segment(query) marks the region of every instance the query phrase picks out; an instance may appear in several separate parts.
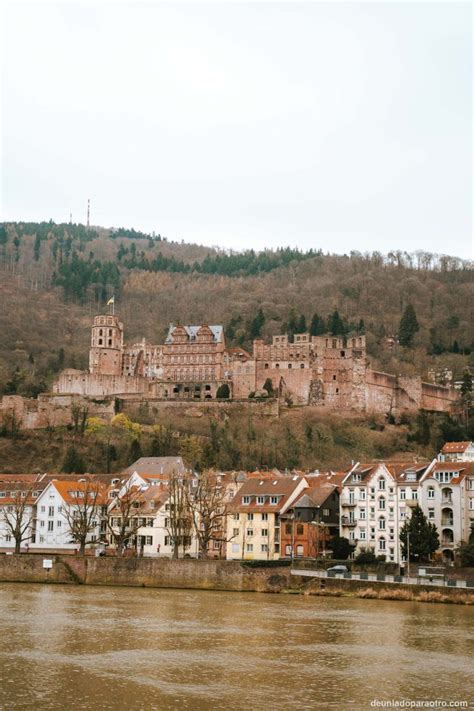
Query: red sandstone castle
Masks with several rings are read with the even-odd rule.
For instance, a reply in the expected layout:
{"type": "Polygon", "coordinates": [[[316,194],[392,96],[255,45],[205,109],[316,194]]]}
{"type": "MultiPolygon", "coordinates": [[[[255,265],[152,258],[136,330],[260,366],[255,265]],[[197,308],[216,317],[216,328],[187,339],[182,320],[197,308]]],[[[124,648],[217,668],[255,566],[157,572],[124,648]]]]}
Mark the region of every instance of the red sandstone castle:
{"type": "Polygon", "coordinates": [[[296,334],[292,343],[285,334],[274,336],[271,345],[259,339],[254,341],[252,356],[242,349],[226,348],[223,327],[219,325],[181,326],[170,325],[164,345],[152,345],[144,341],[130,345],[124,345],[122,324],[116,315],[96,315],[92,326],[89,373],[70,369],[63,371],[54,386],[54,392],[60,394],[78,394],[91,397],[135,395],[148,399],[203,401],[222,397],[224,393],[234,400],[248,399],[254,395],[266,395],[270,382],[274,393],[283,401],[297,405],[323,406],[334,409],[389,413],[420,409],[436,411],[450,411],[458,397],[455,390],[422,382],[420,377],[399,377],[371,370],[366,357],[365,336],[357,334],[341,337],[296,334]]]}

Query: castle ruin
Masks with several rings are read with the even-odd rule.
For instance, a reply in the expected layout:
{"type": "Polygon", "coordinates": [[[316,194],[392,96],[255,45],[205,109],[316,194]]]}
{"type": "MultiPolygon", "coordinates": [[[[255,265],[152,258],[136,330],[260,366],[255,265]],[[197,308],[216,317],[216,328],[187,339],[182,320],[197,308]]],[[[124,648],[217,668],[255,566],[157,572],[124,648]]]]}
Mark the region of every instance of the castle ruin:
{"type": "Polygon", "coordinates": [[[78,395],[90,398],[135,397],[168,401],[207,401],[222,398],[241,400],[271,394],[288,404],[324,407],[328,409],[391,414],[422,409],[450,413],[458,398],[457,392],[451,388],[423,382],[420,377],[401,377],[371,370],[367,359],[365,337],[357,333],[346,337],[324,335],[296,334],[291,342],[287,335],[275,335],[270,345],[259,339],[254,340],[252,356],[241,348],[226,348],[223,326],[205,324],[196,326],[170,325],[165,341],[162,345],[151,345],[146,340],[125,346],[123,324],[115,314],[102,314],[95,317],[92,328],[88,372],[68,369],[61,373],[54,385],[53,392],[59,395],[78,395]]]}

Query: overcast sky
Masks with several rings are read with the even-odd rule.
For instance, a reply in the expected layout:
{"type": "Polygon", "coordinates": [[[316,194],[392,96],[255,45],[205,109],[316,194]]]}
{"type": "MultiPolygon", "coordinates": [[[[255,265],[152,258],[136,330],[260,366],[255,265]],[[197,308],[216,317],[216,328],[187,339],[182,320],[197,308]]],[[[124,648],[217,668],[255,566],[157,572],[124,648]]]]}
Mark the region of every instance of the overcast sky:
{"type": "Polygon", "coordinates": [[[2,173],[1,208],[3,220],[48,220],[85,222],[87,197],[91,197],[91,223],[160,232],[170,238],[238,249],[294,245],[327,251],[421,249],[472,257],[472,10],[470,2],[182,3],[26,3],[16,0],[3,6],[2,39],[2,173]]]}

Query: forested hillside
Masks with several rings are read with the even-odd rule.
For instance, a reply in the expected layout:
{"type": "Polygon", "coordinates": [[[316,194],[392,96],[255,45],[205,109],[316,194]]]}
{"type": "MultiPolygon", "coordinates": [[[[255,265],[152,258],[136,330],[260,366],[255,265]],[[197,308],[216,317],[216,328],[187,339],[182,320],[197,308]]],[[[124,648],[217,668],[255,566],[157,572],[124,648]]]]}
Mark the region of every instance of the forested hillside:
{"type": "Polygon", "coordinates": [[[390,372],[427,374],[430,368],[449,368],[459,380],[466,366],[474,367],[474,276],[472,265],[459,259],[420,252],[411,255],[403,252],[338,255],[323,254],[317,247],[305,253],[290,248],[263,252],[231,253],[189,244],[171,242],[158,234],[148,235],[124,228],[114,230],[48,222],[39,224],[11,223],[0,226],[0,392],[33,395],[47,388],[57,372],[65,367],[86,367],[91,317],[105,307],[106,300],[115,293],[116,310],[124,321],[127,342],[144,337],[160,343],[169,322],[224,323],[228,345],[250,347],[254,336],[270,337],[275,333],[300,331],[344,333],[354,330],[365,332],[372,366],[390,372]]]}

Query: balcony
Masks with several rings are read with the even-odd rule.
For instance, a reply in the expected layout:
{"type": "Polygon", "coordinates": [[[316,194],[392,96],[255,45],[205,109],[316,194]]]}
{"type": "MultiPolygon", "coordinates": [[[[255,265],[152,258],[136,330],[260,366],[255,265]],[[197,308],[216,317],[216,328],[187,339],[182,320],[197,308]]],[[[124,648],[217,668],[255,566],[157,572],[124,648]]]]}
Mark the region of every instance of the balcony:
{"type": "Polygon", "coordinates": [[[443,497],[441,501],[441,503],[444,507],[445,505],[449,506],[453,506],[453,502],[452,497],[443,497]]]}
{"type": "Polygon", "coordinates": [[[419,503],[418,499],[405,499],[405,504],[408,506],[413,508],[417,506],[419,503]]]}
{"type": "Polygon", "coordinates": [[[356,505],[356,501],[351,499],[342,499],[341,502],[341,506],[346,507],[355,507],[356,505]]]}
{"type": "Polygon", "coordinates": [[[357,525],[357,521],[353,520],[346,516],[342,516],[341,519],[341,525],[347,527],[354,527],[357,525]]]}

